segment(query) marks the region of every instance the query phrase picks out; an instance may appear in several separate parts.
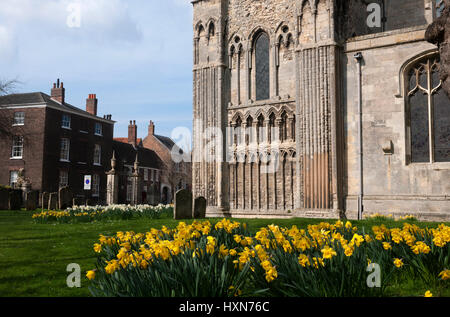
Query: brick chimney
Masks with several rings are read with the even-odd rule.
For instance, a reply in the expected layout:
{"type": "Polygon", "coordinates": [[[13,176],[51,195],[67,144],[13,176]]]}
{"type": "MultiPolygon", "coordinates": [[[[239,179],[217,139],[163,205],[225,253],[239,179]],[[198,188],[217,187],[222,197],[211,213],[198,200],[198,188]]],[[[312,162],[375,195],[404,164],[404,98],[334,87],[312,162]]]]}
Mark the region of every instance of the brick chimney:
{"type": "Polygon", "coordinates": [[[86,112],[87,112],[95,116],[97,116],[97,111],[98,99],[96,98],[96,94],[89,94],[89,96],[87,100],[86,101],[86,112]]]}
{"type": "Polygon", "coordinates": [[[63,87],[63,83],[62,81],[60,85],[60,81],[61,80],[57,79],[57,83],[54,83],[51,92],[51,98],[57,101],[62,104],[64,104],[65,100],[65,88],[63,87]]]}
{"type": "Polygon", "coordinates": [[[154,135],[155,131],[155,126],[153,121],[150,121],[148,129],[148,135],[154,135]]]}
{"type": "Polygon", "coordinates": [[[130,121],[130,125],[128,127],[128,143],[131,144],[136,147],[137,143],[137,127],[135,121],[130,121]]]}

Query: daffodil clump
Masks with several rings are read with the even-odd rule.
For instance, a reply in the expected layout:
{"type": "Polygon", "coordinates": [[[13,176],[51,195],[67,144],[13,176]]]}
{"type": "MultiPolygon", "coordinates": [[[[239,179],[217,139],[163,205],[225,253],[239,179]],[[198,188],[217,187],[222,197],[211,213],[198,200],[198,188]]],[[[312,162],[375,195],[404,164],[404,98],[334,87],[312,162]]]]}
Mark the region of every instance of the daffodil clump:
{"type": "Polygon", "coordinates": [[[32,218],[39,223],[49,223],[53,222],[62,223],[85,222],[89,222],[103,220],[107,219],[112,220],[123,220],[141,217],[153,219],[160,218],[163,214],[172,215],[173,213],[173,205],[165,205],[161,204],[156,206],[146,205],[139,205],[135,206],[129,205],[93,206],[75,206],[64,211],[41,211],[43,212],[33,214],[32,218]]]}
{"type": "Polygon", "coordinates": [[[410,221],[415,221],[418,219],[413,215],[395,216],[392,214],[387,214],[374,213],[370,214],[364,215],[364,219],[371,219],[386,220],[405,221],[409,220],[410,221]]]}
{"type": "Polygon", "coordinates": [[[450,227],[442,225],[434,229],[421,229],[406,222],[402,228],[389,229],[382,225],[374,227],[370,233],[361,231],[349,221],[325,222],[302,229],[295,226],[286,229],[272,224],[251,235],[244,224],[224,219],[214,225],[207,221],[188,224],[181,221],[174,230],[163,226],[161,230],[153,229],[145,233],[119,232],[113,237],[101,236],[93,250],[99,254],[97,268],[87,272],[87,278],[91,280],[91,292],[97,296],[182,296],[186,297],[205,296],[245,296],[249,295],[334,297],[345,296],[370,296],[383,295],[393,280],[405,275],[411,276],[422,275],[427,284],[434,287],[438,283],[448,283],[450,276],[449,263],[450,227]],[[381,288],[370,288],[367,284],[367,266],[376,262],[381,268],[381,288]]]}

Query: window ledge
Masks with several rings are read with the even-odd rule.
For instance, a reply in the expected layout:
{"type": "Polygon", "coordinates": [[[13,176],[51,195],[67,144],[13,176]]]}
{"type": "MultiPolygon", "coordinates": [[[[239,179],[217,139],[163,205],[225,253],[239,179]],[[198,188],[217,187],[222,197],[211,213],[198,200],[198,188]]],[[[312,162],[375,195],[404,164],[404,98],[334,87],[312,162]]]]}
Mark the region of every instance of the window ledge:
{"type": "Polygon", "coordinates": [[[79,132],[85,134],[89,134],[89,132],[87,131],[79,130],[79,132]]]}
{"type": "Polygon", "coordinates": [[[95,133],[94,135],[96,136],[103,137],[103,134],[99,134],[95,133]]]}
{"type": "Polygon", "coordinates": [[[73,129],[71,127],[67,127],[61,126],[62,129],[71,130],[73,129]]]}
{"type": "Polygon", "coordinates": [[[410,162],[407,166],[408,166],[415,169],[424,170],[450,170],[450,162],[446,162],[422,163],[414,163],[410,162]]]}
{"type": "Polygon", "coordinates": [[[60,159],[60,162],[70,163],[70,160],[68,160],[60,159]]]}
{"type": "Polygon", "coordinates": [[[22,157],[11,157],[10,160],[21,160],[24,158],[22,157]]]}
{"type": "Polygon", "coordinates": [[[77,164],[83,165],[87,165],[87,163],[85,162],[77,162],[77,164]]]}
{"type": "Polygon", "coordinates": [[[92,164],[95,166],[102,166],[102,164],[96,163],[92,164]]]}
{"type": "Polygon", "coordinates": [[[26,125],[23,123],[21,124],[15,124],[11,125],[14,127],[18,126],[22,126],[26,125]]]}

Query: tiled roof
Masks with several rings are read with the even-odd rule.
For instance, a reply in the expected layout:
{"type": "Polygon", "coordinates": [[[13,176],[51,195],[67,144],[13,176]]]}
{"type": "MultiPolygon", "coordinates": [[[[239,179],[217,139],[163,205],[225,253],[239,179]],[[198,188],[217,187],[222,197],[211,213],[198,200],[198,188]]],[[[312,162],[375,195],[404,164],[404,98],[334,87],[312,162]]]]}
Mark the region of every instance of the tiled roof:
{"type": "MultiPolygon", "coordinates": [[[[116,141],[124,143],[128,143],[128,138],[126,137],[122,137],[118,138],[113,138],[114,141],[116,141]]],[[[137,138],[137,143],[138,145],[142,145],[143,140],[141,139],[143,138],[137,138]]]]}
{"type": "Polygon", "coordinates": [[[172,150],[172,149],[175,144],[171,138],[165,136],[155,135],[156,138],[162,143],[170,150],[172,150]]]}
{"type": "Polygon", "coordinates": [[[2,96],[0,96],[0,107],[4,106],[21,105],[47,104],[54,107],[64,111],[74,112],[84,116],[90,117],[93,119],[100,119],[108,121],[112,123],[115,121],[105,119],[91,114],[88,112],[67,103],[62,104],[52,99],[51,96],[41,92],[35,92],[33,93],[13,94],[2,96]]]}
{"type": "Polygon", "coordinates": [[[139,166],[144,167],[159,169],[165,169],[165,165],[159,157],[155,152],[149,149],[140,146],[134,147],[133,145],[115,140],[113,140],[112,144],[115,155],[116,160],[121,162],[127,165],[133,165],[136,159],[136,153],[138,153],[138,158],[139,166]]]}

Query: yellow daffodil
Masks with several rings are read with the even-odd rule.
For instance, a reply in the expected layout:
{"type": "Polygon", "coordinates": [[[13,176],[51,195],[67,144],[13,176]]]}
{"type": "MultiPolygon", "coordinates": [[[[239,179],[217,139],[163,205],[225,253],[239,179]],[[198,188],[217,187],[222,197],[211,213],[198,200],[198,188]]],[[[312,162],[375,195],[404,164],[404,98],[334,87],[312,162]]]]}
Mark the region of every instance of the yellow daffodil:
{"type": "Polygon", "coordinates": [[[95,277],[95,271],[93,270],[91,270],[87,272],[86,276],[89,280],[93,280],[95,277]]]}
{"type": "Polygon", "coordinates": [[[442,280],[449,280],[450,278],[450,270],[446,269],[448,270],[445,270],[441,272],[440,271],[439,278],[440,276],[442,280]]]}
{"type": "Polygon", "coordinates": [[[399,268],[403,266],[404,264],[402,260],[398,258],[395,258],[393,262],[396,267],[399,268]]]}
{"type": "Polygon", "coordinates": [[[337,255],[336,251],[328,246],[321,250],[321,251],[323,255],[324,260],[325,259],[331,259],[332,257],[337,255]]]}

